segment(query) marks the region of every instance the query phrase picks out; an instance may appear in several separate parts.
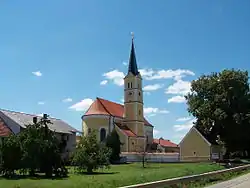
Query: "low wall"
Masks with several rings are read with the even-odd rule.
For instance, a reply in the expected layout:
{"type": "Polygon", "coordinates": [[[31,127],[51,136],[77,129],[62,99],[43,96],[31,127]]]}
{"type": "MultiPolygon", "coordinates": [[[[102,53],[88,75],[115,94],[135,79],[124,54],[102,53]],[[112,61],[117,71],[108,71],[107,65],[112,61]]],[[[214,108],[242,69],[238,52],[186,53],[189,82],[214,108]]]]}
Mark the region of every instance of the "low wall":
{"type": "MultiPolygon", "coordinates": [[[[179,162],[179,153],[146,153],[145,156],[145,160],[148,162],[157,162],[161,163],[168,162],[179,162]]],[[[122,152],[121,157],[126,158],[126,161],[129,162],[138,162],[142,161],[143,155],[145,154],[141,153],[123,153],[122,152]]]]}
{"type": "Polygon", "coordinates": [[[175,185],[177,188],[177,184],[183,183],[183,187],[187,187],[185,185],[193,181],[203,179],[209,177],[214,176],[225,173],[230,172],[235,172],[250,169],[250,164],[242,166],[241,166],[240,166],[228,169],[221,170],[204,173],[195,175],[180,177],[168,179],[145,183],[127,186],[121,187],[119,188],[156,188],[156,187],[160,188],[172,186],[174,187],[175,185]]]}

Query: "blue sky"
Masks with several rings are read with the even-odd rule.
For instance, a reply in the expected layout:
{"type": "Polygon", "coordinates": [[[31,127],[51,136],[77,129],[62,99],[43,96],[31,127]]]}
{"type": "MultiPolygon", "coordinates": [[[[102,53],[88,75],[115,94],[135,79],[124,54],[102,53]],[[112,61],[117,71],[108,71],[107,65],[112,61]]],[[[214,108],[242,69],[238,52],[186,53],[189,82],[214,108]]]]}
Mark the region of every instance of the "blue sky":
{"type": "Polygon", "coordinates": [[[126,63],[128,61],[131,42],[130,32],[134,31],[137,61],[144,78],[145,102],[145,111],[149,120],[155,127],[156,137],[162,136],[172,140],[178,142],[190,127],[192,119],[186,111],[187,107],[182,97],[189,89],[189,82],[201,75],[226,68],[239,68],[248,70],[250,66],[250,10],[250,1],[213,0],[209,1],[202,0],[176,1],[172,0],[142,1],[129,0],[119,1],[115,0],[101,1],[93,0],[89,1],[77,0],[46,0],[40,1],[24,0],[22,1],[1,1],[0,6],[0,38],[1,90],[0,94],[1,108],[35,114],[46,113],[66,121],[75,127],[81,129],[81,116],[91,101],[97,96],[120,103],[123,96],[123,87],[119,85],[124,74],[127,70],[126,63]]]}

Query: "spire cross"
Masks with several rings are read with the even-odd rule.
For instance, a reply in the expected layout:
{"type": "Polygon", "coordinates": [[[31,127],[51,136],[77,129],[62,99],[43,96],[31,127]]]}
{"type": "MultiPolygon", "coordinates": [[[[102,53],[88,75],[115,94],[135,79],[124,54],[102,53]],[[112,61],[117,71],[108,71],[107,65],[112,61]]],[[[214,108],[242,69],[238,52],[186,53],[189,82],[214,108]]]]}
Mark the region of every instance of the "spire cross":
{"type": "Polygon", "coordinates": [[[132,40],[134,40],[134,32],[131,32],[132,40]]]}

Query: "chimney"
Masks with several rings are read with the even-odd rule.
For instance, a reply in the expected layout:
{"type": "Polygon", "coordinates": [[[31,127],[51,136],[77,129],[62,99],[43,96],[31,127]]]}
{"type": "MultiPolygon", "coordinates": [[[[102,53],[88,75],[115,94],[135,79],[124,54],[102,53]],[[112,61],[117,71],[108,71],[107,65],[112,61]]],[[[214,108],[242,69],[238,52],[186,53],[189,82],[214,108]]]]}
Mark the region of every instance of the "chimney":
{"type": "Polygon", "coordinates": [[[33,123],[36,124],[37,122],[37,117],[33,117],[33,123]]]}
{"type": "Polygon", "coordinates": [[[48,118],[48,115],[47,114],[43,114],[43,118],[46,119],[48,118]]]}

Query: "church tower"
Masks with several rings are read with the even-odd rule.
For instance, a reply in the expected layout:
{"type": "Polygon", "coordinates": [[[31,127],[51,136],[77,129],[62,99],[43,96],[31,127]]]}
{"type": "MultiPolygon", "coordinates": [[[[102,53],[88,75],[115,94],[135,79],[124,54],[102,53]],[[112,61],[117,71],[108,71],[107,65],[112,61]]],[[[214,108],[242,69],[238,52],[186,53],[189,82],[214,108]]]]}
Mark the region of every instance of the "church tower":
{"type": "Polygon", "coordinates": [[[131,130],[139,137],[143,137],[145,136],[144,129],[144,124],[143,103],[143,99],[142,82],[142,78],[139,71],[138,70],[135,53],[134,44],[134,38],[132,35],[132,42],[130,56],[129,61],[128,72],[124,79],[124,122],[127,126],[131,130]]]}

